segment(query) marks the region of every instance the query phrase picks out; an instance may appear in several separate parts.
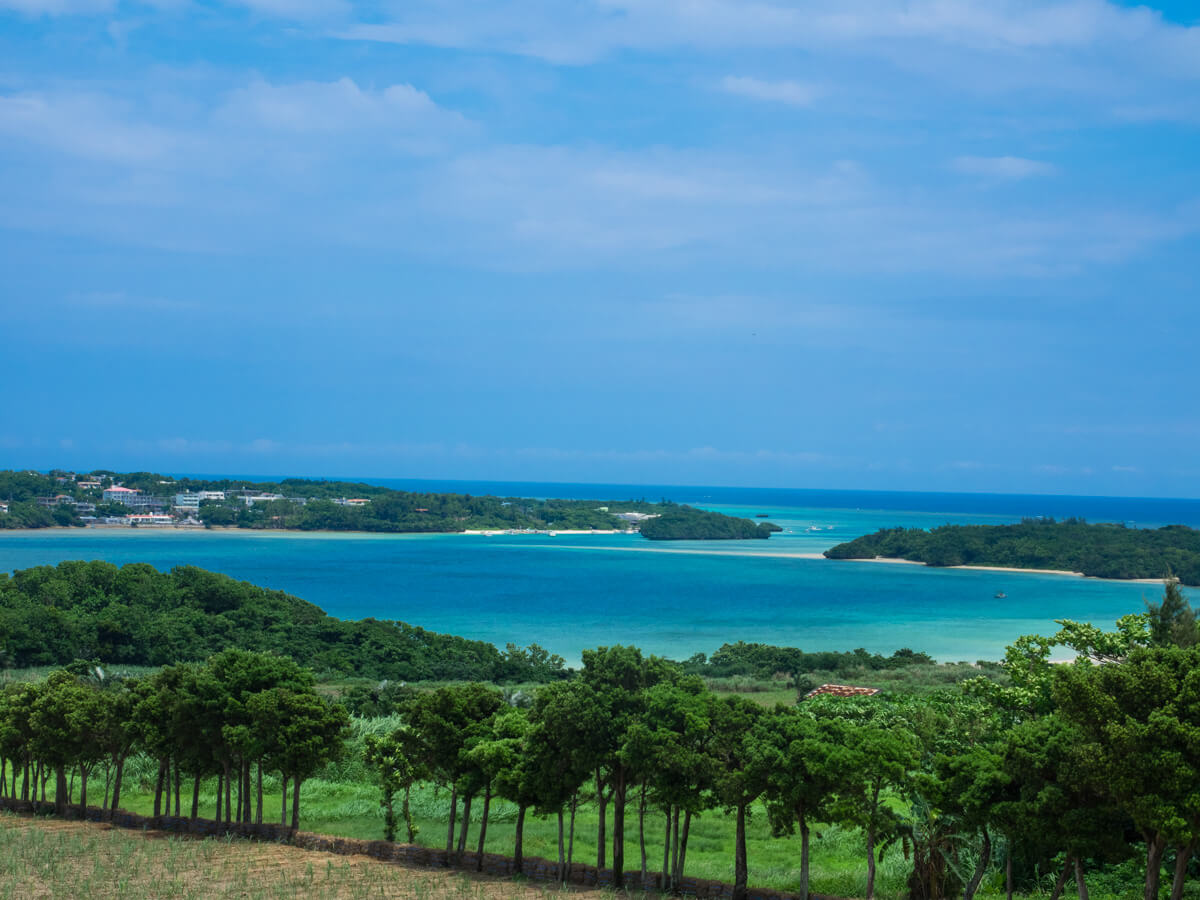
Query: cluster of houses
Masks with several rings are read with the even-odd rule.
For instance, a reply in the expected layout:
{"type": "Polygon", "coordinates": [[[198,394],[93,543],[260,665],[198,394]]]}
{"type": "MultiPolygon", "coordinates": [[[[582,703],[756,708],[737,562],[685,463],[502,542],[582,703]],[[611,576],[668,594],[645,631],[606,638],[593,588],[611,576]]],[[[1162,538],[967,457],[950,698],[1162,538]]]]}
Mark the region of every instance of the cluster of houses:
{"type": "MultiPolygon", "coordinates": [[[[198,513],[204,501],[237,502],[250,506],[260,503],[284,500],[300,505],[307,504],[308,498],[288,497],[275,493],[245,489],[229,491],[209,490],[176,493],[172,499],[116,484],[105,488],[100,481],[77,481],[73,485],[84,490],[99,492],[99,500],[81,500],[68,493],[36,498],[37,505],[49,509],[68,504],[87,525],[203,527],[198,513]],[[97,503],[110,504],[119,504],[129,509],[127,513],[120,515],[97,515],[97,503]]],[[[366,498],[335,498],[332,503],[347,506],[364,506],[371,502],[366,498]]],[[[0,502],[0,514],[8,512],[9,502],[0,502]]],[[[69,479],[59,478],[60,483],[66,483],[69,479]]]]}

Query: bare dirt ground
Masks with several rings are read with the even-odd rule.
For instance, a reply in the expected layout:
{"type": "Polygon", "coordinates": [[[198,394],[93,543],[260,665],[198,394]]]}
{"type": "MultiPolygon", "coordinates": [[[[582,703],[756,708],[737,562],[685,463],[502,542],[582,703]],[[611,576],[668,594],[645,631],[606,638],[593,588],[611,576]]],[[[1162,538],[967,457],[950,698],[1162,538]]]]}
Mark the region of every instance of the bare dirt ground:
{"type": "MultiPolygon", "coordinates": [[[[500,898],[542,898],[566,894],[555,888],[454,872],[417,870],[374,859],[308,851],[286,845],[222,839],[201,840],[112,828],[108,825],[1,814],[0,819],[0,898],[183,898],[235,897],[242,898],[412,898],[416,900],[496,900],[500,898]]],[[[577,888],[569,893],[600,897],[604,892],[577,888]]]]}

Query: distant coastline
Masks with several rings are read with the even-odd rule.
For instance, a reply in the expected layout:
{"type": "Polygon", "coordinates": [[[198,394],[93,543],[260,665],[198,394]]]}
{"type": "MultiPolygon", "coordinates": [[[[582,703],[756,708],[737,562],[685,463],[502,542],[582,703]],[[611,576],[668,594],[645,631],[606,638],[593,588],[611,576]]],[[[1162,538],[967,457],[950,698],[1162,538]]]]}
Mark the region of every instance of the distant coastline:
{"type": "MultiPolygon", "coordinates": [[[[1132,584],[1145,584],[1162,585],[1162,579],[1142,578],[1116,578],[1089,575],[1081,572],[1062,569],[1050,569],[973,565],[934,566],[922,561],[891,557],[830,559],[829,562],[847,562],[901,564],[941,570],[969,570],[1021,574],[1035,574],[1071,576],[1090,580],[1132,584]]],[[[804,558],[828,559],[822,554],[804,554],[804,558]]]]}

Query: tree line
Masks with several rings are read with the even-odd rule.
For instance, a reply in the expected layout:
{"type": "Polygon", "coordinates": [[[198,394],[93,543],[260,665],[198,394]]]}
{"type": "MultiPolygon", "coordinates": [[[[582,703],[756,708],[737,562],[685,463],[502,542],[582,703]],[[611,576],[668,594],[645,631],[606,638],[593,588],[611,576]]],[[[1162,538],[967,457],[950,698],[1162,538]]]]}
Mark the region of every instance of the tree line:
{"type": "Polygon", "coordinates": [[[227,649],[202,664],[171,665],[144,679],[108,679],[103,669],[81,664],[54,672],[41,682],[9,684],[0,693],[0,797],[46,802],[47,784],[53,779],[53,802],[60,815],[77,796],[80,807],[87,807],[89,778],[99,769],[105,777],[101,808],[110,818],[119,806],[126,762],[136,753],[145,753],[158,762],[153,814],[185,813],[180,797],[188,781],[192,788],[190,818],[198,818],[201,781],[217,777],[215,819],[228,823],[264,822],[263,775],[277,773],[282,782],[280,821],[287,824],[289,784],[292,790],[291,826],[299,826],[301,783],[344,751],[349,720],[345,709],[316,694],[313,673],[287,658],[227,649]]]}
{"type": "Polygon", "coordinates": [[[830,559],[896,558],[924,562],[932,566],[982,565],[987,566],[1066,570],[1096,577],[1123,579],[1177,577],[1184,585],[1200,585],[1200,531],[1179,524],[1153,529],[1130,528],[1122,524],[1090,523],[1076,517],[1059,522],[1050,518],[1038,518],[1011,525],[946,525],[926,531],[918,528],[889,528],[842,543],[824,552],[830,559]]]}
{"type": "Polygon", "coordinates": [[[500,796],[519,808],[513,853],[520,866],[526,813],[557,818],[560,873],[565,877],[573,858],[576,809],[584,799],[598,806],[597,867],[611,863],[615,886],[637,865],[646,884],[648,828],[664,836],[662,867],[669,888],[678,888],[685,869],[689,829],[695,817],[719,810],[734,818],[734,898],[747,896],[746,818],[754,808],[766,813],[774,835],[799,835],[800,895],[808,897],[811,832],[817,823],[858,828],[862,835],[868,900],[873,896],[876,861],[886,852],[903,852],[912,862],[910,897],[936,900],[957,894],[971,900],[988,872],[1002,859],[1008,895],[1048,872],[1058,872],[1052,900],[1074,879],[1080,900],[1087,900],[1087,872],[1129,858],[1142,843],[1146,900],[1157,900],[1161,864],[1173,855],[1170,896],[1180,900],[1200,833],[1200,659],[1194,614],[1172,581],[1162,603],[1122,620],[1114,633],[1066,620],[1055,637],[1024,637],[1007,652],[1008,685],[980,677],[962,690],[906,699],[820,697],[768,710],[738,696],[719,696],[669,662],[620,645],[587,652],[578,678],[540,688],[528,708],[513,708],[484,684],[457,685],[411,696],[402,709],[404,725],[386,738],[372,739],[368,753],[382,788],[388,840],[403,823],[414,839],[407,795],[416,780],[431,780],[449,790],[446,850],[465,853],[473,803],[482,797],[477,839],[482,853],[491,801],[500,796]],[[1049,654],[1058,645],[1079,654],[1074,665],[1052,666],[1049,654]],[[626,820],[636,817],[637,849],[626,850],[626,820]]]}

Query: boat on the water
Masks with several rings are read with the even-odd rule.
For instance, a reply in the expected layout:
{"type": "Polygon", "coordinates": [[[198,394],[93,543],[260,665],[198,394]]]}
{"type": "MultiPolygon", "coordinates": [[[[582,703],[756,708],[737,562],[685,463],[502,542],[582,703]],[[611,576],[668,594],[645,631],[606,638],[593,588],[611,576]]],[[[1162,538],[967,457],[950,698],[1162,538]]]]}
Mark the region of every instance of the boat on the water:
{"type": "Polygon", "coordinates": [[[1007,599],[1007,595],[1001,591],[995,593],[994,598],[997,599],[1007,599]]]}

